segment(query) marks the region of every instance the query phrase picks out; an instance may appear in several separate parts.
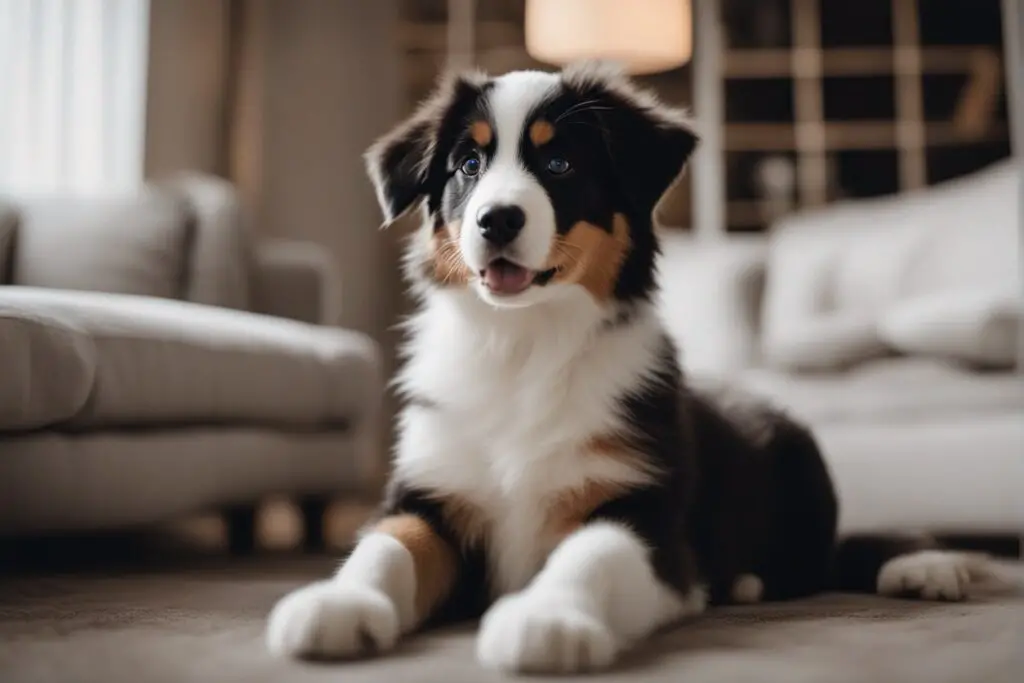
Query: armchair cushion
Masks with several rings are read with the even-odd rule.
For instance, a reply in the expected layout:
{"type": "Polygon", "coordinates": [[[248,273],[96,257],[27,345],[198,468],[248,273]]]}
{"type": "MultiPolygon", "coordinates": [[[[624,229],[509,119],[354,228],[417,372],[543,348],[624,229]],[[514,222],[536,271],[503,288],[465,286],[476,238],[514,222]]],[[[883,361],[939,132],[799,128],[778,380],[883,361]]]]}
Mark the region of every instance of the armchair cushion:
{"type": "MultiPolygon", "coordinates": [[[[124,295],[17,287],[0,289],[0,304],[11,314],[30,319],[44,314],[91,342],[94,354],[81,362],[92,363],[88,401],[50,417],[57,426],[77,430],[184,425],[238,424],[297,429],[351,425],[375,411],[380,392],[378,350],[373,341],[360,333],[187,302],[124,295]]],[[[30,364],[29,371],[43,376],[54,369],[43,361],[30,364]]],[[[0,357],[0,363],[26,363],[23,357],[0,357]]],[[[0,366],[0,376],[12,371],[0,366]]]]}
{"type": "Polygon", "coordinates": [[[18,288],[11,287],[0,290],[0,431],[32,430],[71,419],[84,408],[93,386],[96,366],[96,350],[90,338],[80,328],[59,318],[5,302],[5,294],[18,288]]]}

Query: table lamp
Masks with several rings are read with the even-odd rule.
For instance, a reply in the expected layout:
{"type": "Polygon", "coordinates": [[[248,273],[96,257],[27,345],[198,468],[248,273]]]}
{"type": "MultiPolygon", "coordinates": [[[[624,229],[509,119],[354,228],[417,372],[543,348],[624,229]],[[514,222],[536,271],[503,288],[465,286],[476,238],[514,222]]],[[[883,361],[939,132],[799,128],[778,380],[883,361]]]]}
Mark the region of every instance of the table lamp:
{"type": "Polygon", "coordinates": [[[527,52],[536,60],[558,66],[584,59],[598,59],[618,62],[630,75],[644,75],[677,68],[689,61],[692,51],[692,20],[690,0],[527,0],[525,8],[525,40],[527,52]]]}

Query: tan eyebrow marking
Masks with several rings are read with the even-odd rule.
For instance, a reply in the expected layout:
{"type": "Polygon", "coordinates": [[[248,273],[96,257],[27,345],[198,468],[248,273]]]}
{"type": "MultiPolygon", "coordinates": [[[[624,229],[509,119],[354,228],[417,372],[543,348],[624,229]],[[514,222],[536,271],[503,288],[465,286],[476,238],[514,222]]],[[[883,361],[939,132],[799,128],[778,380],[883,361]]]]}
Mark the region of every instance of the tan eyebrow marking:
{"type": "Polygon", "coordinates": [[[531,142],[538,147],[550,142],[555,137],[555,130],[553,125],[549,122],[545,120],[537,120],[530,126],[529,135],[531,142]]]}
{"type": "Polygon", "coordinates": [[[478,146],[485,147],[490,144],[493,138],[493,132],[491,126],[485,121],[477,121],[472,123],[469,130],[471,137],[478,146]]]}

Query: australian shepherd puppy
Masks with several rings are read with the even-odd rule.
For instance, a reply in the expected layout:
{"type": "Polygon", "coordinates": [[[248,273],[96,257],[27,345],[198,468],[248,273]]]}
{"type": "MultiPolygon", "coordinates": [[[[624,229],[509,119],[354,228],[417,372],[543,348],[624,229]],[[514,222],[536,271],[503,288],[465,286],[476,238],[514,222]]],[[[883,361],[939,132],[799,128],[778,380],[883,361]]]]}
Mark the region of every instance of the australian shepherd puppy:
{"type": "Polygon", "coordinates": [[[976,558],[935,549],[927,538],[836,540],[837,503],[829,475],[811,432],[781,412],[742,397],[696,389],[684,381],[677,354],[654,305],[658,241],[652,218],[654,206],[680,175],[697,141],[685,118],[611,69],[590,63],[554,73],[527,71],[491,78],[478,74],[450,76],[413,116],[367,151],[368,168],[388,223],[412,208],[422,208],[423,224],[410,243],[404,268],[421,303],[409,325],[408,356],[396,381],[405,399],[387,499],[335,576],[286,595],[270,614],[267,637],[272,652],[295,657],[348,657],[393,648],[400,637],[433,622],[482,616],[475,653],[484,666],[513,671],[569,672],[607,667],[627,648],[656,629],[702,612],[707,604],[795,598],[829,588],[960,600],[979,567],[976,558]]]}

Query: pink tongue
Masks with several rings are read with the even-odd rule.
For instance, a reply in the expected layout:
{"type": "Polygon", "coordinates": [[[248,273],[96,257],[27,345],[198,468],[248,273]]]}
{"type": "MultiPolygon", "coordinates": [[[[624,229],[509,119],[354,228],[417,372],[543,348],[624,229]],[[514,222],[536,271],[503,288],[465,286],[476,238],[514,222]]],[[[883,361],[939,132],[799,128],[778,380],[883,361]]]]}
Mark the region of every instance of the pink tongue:
{"type": "Polygon", "coordinates": [[[484,275],[484,281],[487,287],[493,291],[504,294],[514,294],[525,290],[531,283],[531,274],[529,270],[504,260],[492,262],[486,269],[484,275]]]}

